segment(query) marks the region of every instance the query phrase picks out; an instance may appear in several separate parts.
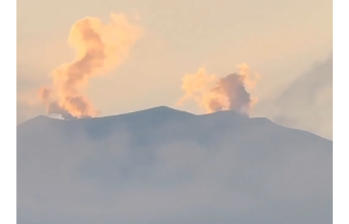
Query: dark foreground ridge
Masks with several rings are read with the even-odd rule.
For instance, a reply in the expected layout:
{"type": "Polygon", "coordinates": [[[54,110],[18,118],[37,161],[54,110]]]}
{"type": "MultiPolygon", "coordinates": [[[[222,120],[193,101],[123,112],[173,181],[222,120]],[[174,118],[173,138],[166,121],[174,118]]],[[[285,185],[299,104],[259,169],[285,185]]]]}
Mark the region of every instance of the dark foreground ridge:
{"type": "Polygon", "coordinates": [[[145,138],[150,141],[155,136],[159,138],[167,139],[171,137],[173,141],[186,139],[192,141],[204,138],[213,140],[230,137],[231,141],[241,135],[251,136],[256,142],[256,138],[265,138],[271,141],[279,141],[285,138],[292,142],[288,144],[306,144],[306,142],[324,142],[326,146],[332,142],[309,132],[287,128],[278,125],[266,118],[250,118],[232,111],[223,111],[209,114],[197,115],[163,106],[157,107],[129,113],[111,116],[79,119],[75,120],[61,120],[52,118],[45,116],[39,116],[28,121],[20,125],[16,128],[16,133],[17,137],[22,136],[37,136],[39,139],[39,135],[46,136],[52,134],[65,136],[71,138],[75,135],[83,134],[93,138],[106,138],[112,136],[117,133],[125,132],[137,139],[141,138],[145,138]],[[70,137],[65,135],[69,133],[70,137]]]}

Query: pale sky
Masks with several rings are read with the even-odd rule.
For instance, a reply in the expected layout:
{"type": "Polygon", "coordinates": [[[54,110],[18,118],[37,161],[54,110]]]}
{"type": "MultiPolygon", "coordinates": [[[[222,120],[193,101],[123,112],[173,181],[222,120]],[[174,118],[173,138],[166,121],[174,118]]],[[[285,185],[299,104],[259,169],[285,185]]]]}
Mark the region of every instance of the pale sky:
{"type": "MultiPolygon", "coordinates": [[[[45,109],[40,106],[24,103],[31,92],[43,85],[50,83],[49,75],[52,70],[63,63],[72,61],[74,53],[67,43],[70,27],[78,20],[88,16],[98,17],[107,22],[110,13],[121,13],[132,16],[139,15],[139,23],[144,33],[132,49],[127,61],[110,74],[92,79],[87,94],[103,115],[113,115],[163,105],[195,113],[202,113],[194,102],[178,108],[175,103],[182,96],[181,83],[184,74],[195,72],[204,64],[208,72],[223,76],[237,71],[237,64],[247,63],[253,71],[259,73],[262,77],[251,95],[260,99],[251,116],[273,117],[283,115],[282,108],[274,111],[272,103],[293,81],[312,70],[314,64],[326,61],[332,55],[332,0],[240,0],[190,1],[178,0],[174,1],[154,0],[106,0],[102,1],[92,0],[62,0],[58,1],[42,0],[18,0],[17,58],[18,70],[17,76],[18,84],[18,123],[44,113],[45,109]]],[[[296,126],[332,139],[332,113],[313,121],[312,125],[296,126]],[[318,128],[323,123],[325,128],[318,128]]],[[[305,116],[309,116],[309,109],[318,114],[318,108],[329,108],[332,112],[332,99],[325,99],[317,106],[297,108],[308,112],[303,114],[298,112],[292,119],[302,120],[305,116]]],[[[332,87],[332,81],[326,86],[325,91],[332,87]]]]}

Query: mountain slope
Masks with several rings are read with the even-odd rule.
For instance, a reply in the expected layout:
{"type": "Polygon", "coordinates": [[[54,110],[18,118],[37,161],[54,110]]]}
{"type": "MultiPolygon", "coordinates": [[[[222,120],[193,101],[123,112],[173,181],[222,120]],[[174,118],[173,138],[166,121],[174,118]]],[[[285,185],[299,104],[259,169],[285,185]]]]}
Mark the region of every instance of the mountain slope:
{"type": "Polygon", "coordinates": [[[19,126],[17,131],[18,157],[18,213],[20,224],[41,223],[59,224],[130,223],[174,223],[212,223],[223,224],[227,223],[310,224],[332,223],[332,142],[307,132],[282,127],[264,118],[247,118],[231,111],[227,111],[199,116],[165,107],[160,107],[122,115],[90,119],[82,119],[69,121],[57,120],[42,116],[33,119],[19,126]]]}

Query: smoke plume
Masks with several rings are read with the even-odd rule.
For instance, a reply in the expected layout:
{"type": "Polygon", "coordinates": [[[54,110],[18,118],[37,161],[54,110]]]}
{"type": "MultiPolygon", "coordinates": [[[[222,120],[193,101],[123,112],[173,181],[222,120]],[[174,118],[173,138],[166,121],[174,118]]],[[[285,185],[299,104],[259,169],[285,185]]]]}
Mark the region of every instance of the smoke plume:
{"type": "Polygon", "coordinates": [[[255,85],[259,78],[258,74],[253,81],[250,76],[250,70],[247,64],[242,64],[238,66],[240,72],[231,74],[221,78],[213,74],[212,75],[208,75],[204,67],[200,68],[195,74],[187,74],[183,79],[182,88],[185,94],[178,102],[181,106],[187,100],[193,99],[203,108],[208,112],[213,112],[225,110],[232,110],[244,114],[248,114],[251,108],[257,101],[257,99],[251,97],[250,93],[246,90],[251,90],[255,85]]]}
{"type": "Polygon", "coordinates": [[[141,34],[138,26],[131,24],[123,14],[111,14],[111,23],[107,24],[103,24],[100,19],[88,17],[78,21],[72,26],[68,40],[69,45],[76,50],[76,57],[73,62],[61,65],[52,72],[52,85],[48,87],[42,87],[39,91],[39,95],[42,101],[48,108],[48,113],[55,113],[60,114],[64,117],[72,117],[79,118],[96,116],[99,112],[93,105],[91,101],[83,94],[83,90],[87,87],[91,77],[105,74],[119,65],[127,58],[130,49],[141,34]]]}

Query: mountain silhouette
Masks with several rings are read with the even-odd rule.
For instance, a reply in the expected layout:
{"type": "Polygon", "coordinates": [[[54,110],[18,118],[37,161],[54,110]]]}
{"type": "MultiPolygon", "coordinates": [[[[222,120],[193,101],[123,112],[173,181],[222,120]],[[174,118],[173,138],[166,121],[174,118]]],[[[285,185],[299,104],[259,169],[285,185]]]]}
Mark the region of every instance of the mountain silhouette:
{"type": "Polygon", "coordinates": [[[162,106],[145,110],[113,116],[79,119],[66,121],[43,116],[39,116],[17,126],[18,190],[18,224],[90,224],[135,223],[202,224],[210,223],[225,224],[229,223],[250,224],[327,224],[332,223],[332,141],[323,138],[305,131],[287,128],[274,123],[266,118],[250,118],[231,111],[224,111],[201,115],[196,115],[162,106]]]}

